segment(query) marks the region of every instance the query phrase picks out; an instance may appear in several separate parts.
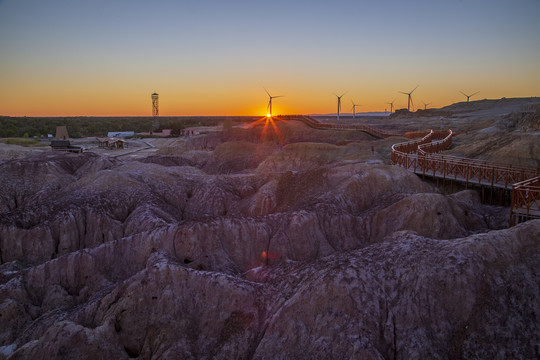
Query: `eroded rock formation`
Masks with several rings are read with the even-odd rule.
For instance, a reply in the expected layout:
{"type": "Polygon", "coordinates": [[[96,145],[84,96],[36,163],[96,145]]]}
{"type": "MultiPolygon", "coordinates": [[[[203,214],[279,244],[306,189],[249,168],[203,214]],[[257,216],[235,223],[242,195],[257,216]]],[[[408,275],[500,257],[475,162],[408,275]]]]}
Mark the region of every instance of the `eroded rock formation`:
{"type": "Polygon", "coordinates": [[[447,195],[405,170],[385,164],[386,157],[362,142],[342,146],[309,142],[288,144],[252,143],[250,137],[234,138],[230,143],[217,136],[193,140],[178,153],[161,154],[138,160],[114,160],[90,154],[39,154],[0,163],[0,358],[18,359],[39,358],[135,358],[150,359],[247,358],[264,359],[287,358],[538,358],[539,314],[540,221],[531,221],[506,230],[508,209],[483,205],[473,190],[447,195]]]}

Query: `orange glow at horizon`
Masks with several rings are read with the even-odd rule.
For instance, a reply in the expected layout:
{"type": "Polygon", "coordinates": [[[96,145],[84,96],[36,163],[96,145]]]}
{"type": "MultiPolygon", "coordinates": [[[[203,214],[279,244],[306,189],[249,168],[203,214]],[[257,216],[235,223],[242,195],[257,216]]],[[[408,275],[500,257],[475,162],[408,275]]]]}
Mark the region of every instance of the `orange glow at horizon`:
{"type": "Polygon", "coordinates": [[[268,93],[281,95],[270,114],[336,114],[335,94],[347,92],[342,101],[343,115],[351,113],[351,100],[360,105],[358,112],[385,112],[393,100],[395,109],[407,108],[407,97],[399,92],[419,87],[413,94],[414,110],[424,107],[424,102],[434,109],[466,100],[460,92],[479,93],[473,100],[540,96],[540,47],[537,46],[539,1],[507,2],[501,0],[485,7],[485,2],[432,2],[426,7],[424,1],[394,2],[395,11],[389,11],[387,2],[317,2],[306,7],[306,2],[288,2],[286,12],[280,7],[269,7],[263,2],[216,2],[210,9],[205,2],[166,1],[158,5],[148,1],[123,1],[106,2],[98,1],[0,1],[0,47],[3,53],[0,68],[0,116],[152,116],[150,93],[160,93],[160,116],[267,116],[268,93]],[[260,21],[261,13],[274,20],[265,25],[260,21]]]}
{"type": "MultiPolygon", "coordinates": [[[[75,84],[69,77],[74,70],[49,75],[25,69],[24,76],[18,76],[17,72],[7,73],[3,77],[0,89],[0,115],[21,116],[152,116],[151,93],[159,93],[160,116],[266,116],[268,98],[262,87],[239,74],[233,74],[218,81],[203,77],[188,76],[181,80],[163,75],[154,80],[147,74],[137,74],[127,70],[110,76],[111,80],[102,81],[103,75],[93,74],[81,75],[75,84]]],[[[540,78],[540,73],[527,75],[526,81],[514,76],[512,84],[503,74],[496,78],[488,72],[472,82],[469,78],[471,74],[450,73],[445,76],[436,73],[428,80],[421,81],[413,76],[393,73],[384,76],[358,73],[349,76],[340,81],[334,80],[332,70],[309,79],[293,74],[271,74],[263,80],[273,92],[286,95],[273,105],[272,114],[336,114],[336,101],[333,93],[348,90],[342,101],[344,114],[352,113],[351,100],[362,105],[357,108],[358,112],[383,112],[390,109],[387,103],[394,100],[394,109],[407,108],[407,96],[398,92],[410,90],[419,84],[413,95],[414,109],[423,108],[423,102],[430,103],[430,108],[437,108],[466,100],[459,91],[480,92],[470,100],[507,97],[528,97],[540,95],[540,82],[531,81],[531,76],[540,78]],[[361,86],[355,80],[363,76],[361,86]]]]}
{"type": "MultiPolygon", "coordinates": [[[[9,116],[41,116],[45,117],[66,116],[152,116],[150,93],[157,91],[160,95],[160,116],[267,116],[265,93],[256,87],[241,88],[237,87],[228,92],[222,87],[204,89],[200,87],[191,93],[184,89],[178,90],[173,84],[166,87],[145,87],[144,91],[137,88],[110,88],[104,92],[98,85],[82,89],[75,87],[65,90],[57,84],[48,88],[23,82],[19,85],[0,88],[0,115],[9,116]]],[[[438,88],[436,84],[421,84],[413,95],[414,110],[424,107],[423,103],[430,103],[430,108],[438,108],[466,100],[458,89],[465,88],[466,92],[480,91],[470,100],[495,99],[503,97],[528,97],[540,95],[540,88],[536,91],[533,82],[526,87],[512,87],[505,91],[505,84],[496,84],[490,87],[462,86],[457,82],[438,88]]],[[[336,101],[331,91],[301,89],[290,85],[281,87],[274,86],[287,96],[274,105],[273,114],[336,114],[336,101]]],[[[388,86],[390,90],[380,84],[376,86],[367,84],[366,88],[372,87],[373,91],[351,90],[342,101],[342,114],[352,113],[350,99],[363,105],[356,112],[382,112],[391,110],[388,102],[394,101],[394,110],[407,108],[407,97],[397,91],[407,91],[416,86],[388,86]]],[[[330,86],[340,89],[348,86],[330,86]]]]}

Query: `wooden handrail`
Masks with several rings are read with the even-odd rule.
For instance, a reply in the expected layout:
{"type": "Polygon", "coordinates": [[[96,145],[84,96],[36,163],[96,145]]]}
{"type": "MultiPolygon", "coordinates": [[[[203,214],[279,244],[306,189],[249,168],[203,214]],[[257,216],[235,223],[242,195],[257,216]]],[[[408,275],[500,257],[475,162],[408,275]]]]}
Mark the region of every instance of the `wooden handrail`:
{"type": "Polygon", "coordinates": [[[511,189],[512,184],[540,175],[540,169],[536,168],[501,164],[486,161],[436,154],[450,148],[453,134],[450,129],[445,138],[438,141],[431,141],[436,138],[440,138],[441,134],[431,132],[422,139],[393,145],[391,157],[392,163],[406,168],[414,172],[436,177],[446,178],[484,185],[488,184],[493,186],[511,189]]]}
{"type": "Polygon", "coordinates": [[[411,141],[393,144],[391,150],[391,162],[417,174],[456,181],[505,189],[512,191],[512,199],[510,213],[510,226],[534,218],[540,218],[540,168],[536,168],[503,164],[486,161],[438,154],[451,147],[454,134],[452,130],[444,131],[419,131],[402,134],[389,133],[366,125],[356,124],[342,124],[322,123],[310,116],[302,115],[279,115],[277,119],[302,121],[306,125],[316,129],[353,130],[360,130],[379,138],[385,138],[393,136],[404,136],[408,138],[421,137],[411,141]]]}
{"type": "Polygon", "coordinates": [[[509,165],[480,160],[437,154],[451,147],[453,134],[451,129],[442,140],[433,141],[442,137],[440,132],[436,133],[432,131],[421,139],[392,145],[391,160],[393,164],[403,167],[412,172],[433,177],[482,185],[512,190],[512,197],[510,213],[510,226],[534,218],[540,218],[540,168],[509,165]]]}
{"type": "Polygon", "coordinates": [[[391,133],[380,130],[366,125],[360,124],[344,124],[322,123],[310,116],[306,115],[280,115],[275,117],[278,119],[287,120],[293,120],[300,121],[304,123],[308,126],[316,129],[329,130],[327,129],[338,130],[357,130],[362,131],[379,138],[385,138],[393,136],[404,136],[401,134],[391,133]]]}
{"type": "Polygon", "coordinates": [[[531,218],[540,218],[540,176],[532,178],[512,185],[512,200],[510,216],[510,226],[516,225],[516,224],[527,220],[531,218]]]}

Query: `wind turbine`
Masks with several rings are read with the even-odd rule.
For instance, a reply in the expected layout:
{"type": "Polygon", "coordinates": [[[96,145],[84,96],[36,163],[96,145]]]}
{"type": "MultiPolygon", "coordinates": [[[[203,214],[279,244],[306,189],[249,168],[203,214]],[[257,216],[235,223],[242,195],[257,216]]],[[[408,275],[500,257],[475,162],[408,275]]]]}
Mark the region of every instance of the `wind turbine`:
{"type": "Polygon", "coordinates": [[[431,104],[432,103],[427,103],[423,102],[424,106],[424,110],[427,110],[427,106],[431,104]]]}
{"type": "Polygon", "coordinates": [[[357,106],[362,106],[359,104],[355,104],[351,99],[353,114],[353,118],[355,118],[356,111],[355,110],[357,106]]]}
{"type": "Polygon", "coordinates": [[[346,92],[339,96],[337,94],[333,94],[337,97],[337,119],[339,122],[339,118],[341,107],[341,98],[348,92],[346,92]]]}
{"type": "Polygon", "coordinates": [[[467,101],[468,103],[470,98],[471,97],[479,93],[479,91],[476,92],[470,95],[465,94],[464,92],[460,91],[460,93],[462,93],[465,97],[466,95],[467,101]]]}
{"type": "Polygon", "coordinates": [[[413,92],[417,89],[419,85],[417,85],[414,89],[409,92],[410,93],[402,92],[400,90],[400,93],[407,95],[408,95],[408,111],[410,111],[410,108],[411,104],[413,105],[412,96],[411,96],[413,92]]]}
{"type": "Polygon", "coordinates": [[[269,100],[267,108],[269,111],[267,115],[267,117],[272,117],[272,99],[276,98],[283,97],[283,95],[277,96],[271,96],[269,92],[264,88],[265,91],[269,97],[269,100]]]}
{"type": "Polygon", "coordinates": [[[392,114],[394,106],[395,105],[393,105],[396,99],[395,99],[391,102],[389,102],[385,104],[389,104],[391,107],[390,111],[392,114]]]}

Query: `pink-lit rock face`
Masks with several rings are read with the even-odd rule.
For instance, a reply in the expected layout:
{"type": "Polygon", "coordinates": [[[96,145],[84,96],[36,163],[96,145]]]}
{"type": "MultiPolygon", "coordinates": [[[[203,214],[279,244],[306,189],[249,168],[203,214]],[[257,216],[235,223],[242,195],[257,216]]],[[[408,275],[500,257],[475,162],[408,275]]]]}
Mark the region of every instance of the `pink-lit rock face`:
{"type": "Polygon", "coordinates": [[[537,358],[540,275],[540,219],[505,230],[509,209],[482,205],[476,192],[469,190],[448,195],[400,168],[385,164],[387,155],[371,150],[371,144],[356,143],[340,146],[326,143],[306,142],[285,145],[251,142],[251,131],[244,137],[229,133],[230,139],[194,138],[173,154],[170,150],[140,160],[112,159],[91,154],[39,154],[0,163],[0,358],[18,359],[37,358],[93,359],[98,358],[187,359],[210,358],[302,359],[323,358],[537,358]]]}

